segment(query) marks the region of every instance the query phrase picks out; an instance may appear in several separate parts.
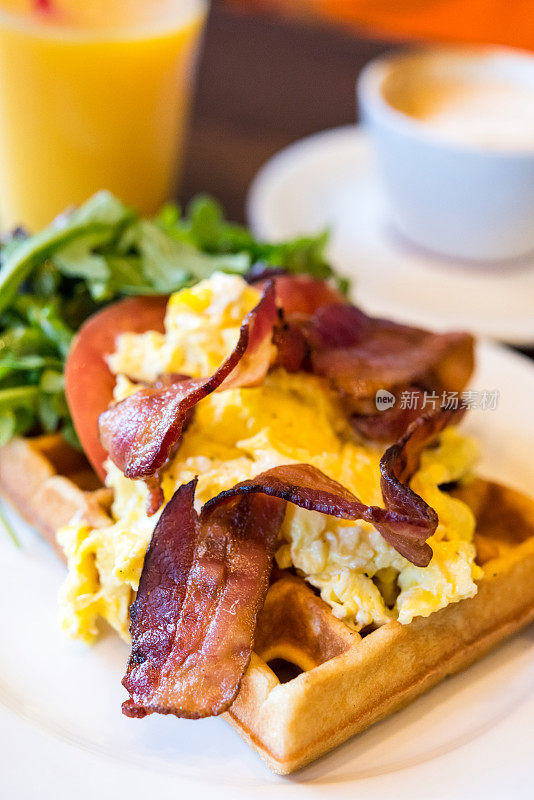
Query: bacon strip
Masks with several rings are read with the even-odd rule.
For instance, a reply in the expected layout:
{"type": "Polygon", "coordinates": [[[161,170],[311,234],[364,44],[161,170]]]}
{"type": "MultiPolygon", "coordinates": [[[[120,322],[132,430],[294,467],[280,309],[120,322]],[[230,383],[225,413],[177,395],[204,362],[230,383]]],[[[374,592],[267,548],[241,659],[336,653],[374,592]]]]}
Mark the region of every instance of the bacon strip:
{"type": "Polygon", "coordinates": [[[258,304],[247,316],[243,322],[236,347],[226,360],[210,378],[184,379],[161,381],[138,391],[110,407],[99,418],[100,439],[111,459],[127,477],[146,479],[154,493],[150,510],[153,514],[162,500],[158,487],[157,473],[166,463],[179,443],[188,414],[197,403],[215,390],[254,384],[263,378],[270,365],[272,332],[277,316],[274,287],[271,281],[266,287],[258,304]]]}
{"type": "Polygon", "coordinates": [[[385,469],[391,483],[383,481],[385,508],[366,505],[347,489],[311,465],[302,463],[275,467],[220,494],[205,505],[206,511],[227,499],[242,495],[259,493],[285,500],[305,509],[352,521],[363,520],[371,523],[398,552],[417,566],[426,567],[432,558],[432,551],[426,541],[434,532],[438,523],[437,515],[426,503],[407,486],[399,483],[389,465],[385,469]]]}
{"type": "Polygon", "coordinates": [[[142,717],[155,712],[189,718],[199,718],[222,713],[231,705],[237,693],[252,650],[257,618],[267,591],[275,542],[285,511],[285,503],[262,495],[235,498],[197,516],[193,504],[196,480],[178,489],[161,514],[147,554],[136,600],[131,609],[132,652],[123,684],[132,697],[123,704],[123,711],[127,716],[142,717]]]}
{"type": "MultiPolygon", "coordinates": [[[[381,489],[384,501],[390,515],[400,518],[411,517],[427,523],[432,536],[439,522],[436,512],[418,495],[407,484],[418,467],[422,451],[429,444],[450,424],[459,422],[466,412],[464,408],[459,409],[442,409],[435,413],[421,416],[411,423],[403,437],[386,450],[380,461],[381,489]]],[[[387,536],[379,527],[380,532],[395,549],[418,566],[427,566],[432,556],[431,548],[418,537],[416,532],[407,527],[399,532],[391,527],[387,536]],[[419,561],[405,554],[413,547],[419,555],[419,561]]]]}
{"type": "Polygon", "coordinates": [[[424,391],[416,386],[412,385],[395,392],[396,400],[393,407],[378,412],[354,414],[351,417],[351,424],[363,436],[373,441],[396,441],[404,434],[410,424],[425,413],[434,411],[434,404],[429,400],[424,391]],[[402,402],[402,392],[407,392],[410,401],[404,406],[402,402]]]}
{"type": "MultiPolygon", "coordinates": [[[[432,551],[426,541],[436,529],[438,522],[436,513],[419,497],[408,488],[404,486],[404,507],[390,508],[387,502],[385,508],[366,505],[347,489],[309,464],[293,464],[273,468],[224,492],[206,504],[207,510],[224,499],[251,493],[260,493],[279,498],[306,509],[348,520],[363,520],[371,523],[400,554],[418,566],[427,566],[432,556],[432,551]]],[[[392,492],[393,500],[398,499],[392,492]]]]}
{"type": "MultiPolygon", "coordinates": [[[[329,302],[327,293],[321,301],[318,291],[312,299],[307,295],[297,313],[285,313],[284,324],[277,329],[274,340],[278,348],[277,364],[290,371],[307,370],[326,378],[343,399],[355,428],[368,438],[387,441],[396,439],[412,420],[426,411],[423,405],[424,390],[431,392],[460,392],[467,383],[474,367],[473,338],[467,333],[438,334],[385,320],[372,318],[347,303],[329,302]],[[401,409],[398,405],[389,412],[377,412],[374,401],[376,392],[380,389],[391,391],[399,398],[403,390],[411,390],[417,393],[417,409],[401,409]]],[[[276,279],[285,281],[284,291],[289,300],[289,308],[297,307],[290,291],[298,291],[295,284],[291,290],[290,277],[276,279]]]]}
{"type": "Polygon", "coordinates": [[[384,320],[370,318],[354,307],[337,305],[318,309],[312,318],[309,339],[311,343],[313,372],[328,377],[340,392],[354,400],[374,396],[377,390],[408,386],[419,381],[427,381],[430,386],[457,392],[464,387],[473,369],[473,340],[469,334],[461,333],[438,334],[384,320]]]}
{"type": "Polygon", "coordinates": [[[196,718],[223,713],[234,700],[252,651],[257,617],[265,599],[276,538],[285,513],[286,502],[343,519],[370,521],[399,552],[419,566],[427,566],[433,553],[425,540],[435,531],[438,521],[435,512],[405,484],[417,468],[422,448],[452,420],[454,412],[442,412],[417,421],[401,441],[389,449],[381,460],[382,488],[386,508],[367,506],[344,487],[307,463],[273,468],[222,493],[205,504],[199,516],[193,506],[196,481],[180,487],[162,512],[146,556],[137,597],[131,609],[132,652],[123,684],[131,696],[123,705],[124,714],[139,718],[152,713],[174,714],[181,717],[196,718]]]}
{"type": "Polygon", "coordinates": [[[276,299],[279,305],[283,309],[286,316],[293,315],[303,315],[310,316],[318,309],[325,306],[348,304],[347,298],[337,289],[324,281],[305,275],[282,275],[275,278],[276,299]]]}
{"type": "Polygon", "coordinates": [[[450,424],[460,420],[466,410],[454,410],[443,410],[423,416],[414,421],[400,440],[385,451],[380,461],[381,487],[385,507],[367,506],[347,489],[309,464],[294,464],[275,467],[220,494],[205,504],[203,514],[227,499],[252,493],[262,493],[285,500],[306,509],[348,520],[364,520],[371,523],[396,550],[416,566],[427,567],[432,557],[432,551],[426,540],[435,532],[438,524],[437,514],[423,499],[410,489],[408,483],[418,467],[422,450],[450,424]]]}

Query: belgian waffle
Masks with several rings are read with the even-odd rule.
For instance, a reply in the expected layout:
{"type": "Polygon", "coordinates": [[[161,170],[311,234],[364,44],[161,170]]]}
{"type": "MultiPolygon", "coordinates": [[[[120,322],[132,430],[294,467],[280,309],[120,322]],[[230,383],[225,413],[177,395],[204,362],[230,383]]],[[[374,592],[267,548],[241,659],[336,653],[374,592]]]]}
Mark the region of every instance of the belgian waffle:
{"type": "MultiPolygon", "coordinates": [[[[293,772],[409,702],[447,676],[466,667],[498,643],[534,618],[534,501],[506,487],[478,479],[457,492],[471,506],[477,518],[477,560],[484,568],[477,595],[405,626],[393,622],[360,635],[335,618],[330,609],[301,578],[286,572],[275,572],[258,625],[255,648],[237,698],[224,717],[263,758],[271,769],[281,774],[293,772]]],[[[0,493],[56,548],[55,531],[78,513],[91,528],[109,524],[110,491],[103,488],[82,455],[71,449],[58,435],[14,440],[0,450],[0,493]]]]}

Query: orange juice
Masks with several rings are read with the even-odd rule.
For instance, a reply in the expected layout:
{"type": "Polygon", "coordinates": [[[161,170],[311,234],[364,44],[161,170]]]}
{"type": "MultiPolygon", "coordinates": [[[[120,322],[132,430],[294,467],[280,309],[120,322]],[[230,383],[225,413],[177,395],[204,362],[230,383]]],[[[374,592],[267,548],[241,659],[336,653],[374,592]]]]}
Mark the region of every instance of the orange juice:
{"type": "Polygon", "coordinates": [[[44,225],[67,206],[80,203],[101,187],[108,189],[145,214],[153,213],[171,194],[176,181],[180,151],[186,126],[196,55],[207,7],[205,0],[57,0],[0,0],[0,226],[3,231],[21,223],[32,231],[44,225]]]}

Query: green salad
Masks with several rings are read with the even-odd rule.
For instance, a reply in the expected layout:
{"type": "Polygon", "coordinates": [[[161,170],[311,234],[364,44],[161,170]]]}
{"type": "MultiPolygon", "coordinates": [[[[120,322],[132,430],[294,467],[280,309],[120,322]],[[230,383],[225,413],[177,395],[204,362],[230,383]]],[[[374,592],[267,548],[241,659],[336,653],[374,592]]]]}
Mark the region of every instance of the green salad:
{"type": "Polygon", "coordinates": [[[70,444],[77,446],[77,440],[64,394],[63,366],[72,338],[85,319],[104,305],[126,296],[171,293],[208,277],[216,270],[245,275],[254,266],[280,267],[291,273],[306,273],[321,279],[333,278],[342,290],[347,291],[347,283],[335,275],[324,256],[326,233],[276,244],[260,242],[244,227],[226,221],[218,204],[212,198],[201,196],[193,200],[183,216],[177,205],[167,205],[155,218],[143,219],[108,192],[99,192],[78,208],[59,217],[42,232],[30,236],[20,230],[14,232],[3,242],[0,257],[0,446],[17,434],[60,431],[70,444]]]}

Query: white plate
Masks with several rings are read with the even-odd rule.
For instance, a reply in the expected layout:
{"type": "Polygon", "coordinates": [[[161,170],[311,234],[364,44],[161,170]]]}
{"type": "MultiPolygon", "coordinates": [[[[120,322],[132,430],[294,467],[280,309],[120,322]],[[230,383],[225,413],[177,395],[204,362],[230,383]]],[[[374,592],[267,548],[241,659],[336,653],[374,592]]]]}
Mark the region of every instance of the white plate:
{"type": "MultiPolygon", "coordinates": [[[[53,551],[11,513],[24,547],[18,551],[0,529],[2,576],[0,587],[0,752],[1,796],[13,800],[56,800],[144,796],[175,799],[191,789],[196,799],[217,797],[248,798],[278,797],[363,798],[394,797],[398,800],[497,798],[532,796],[532,720],[534,716],[534,628],[526,629],[464,673],[446,681],[395,716],[390,717],[291,778],[275,777],[222,719],[193,722],[155,715],[141,721],[121,716],[120,705],[125,693],[120,683],[128,653],[127,646],[110,634],[91,650],[63,638],[56,625],[56,593],[65,573],[53,551]]],[[[473,411],[467,426],[483,440],[482,471],[527,491],[534,487],[534,426],[530,404],[534,393],[534,368],[530,361],[494,344],[481,344],[474,388],[501,391],[497,411],[473,411]]]]}
{"type": "Polygon", "coordinates": [[[512,264],[471,264],[449,261],[422,251],[404,241],[389,227],[386,202],[379,181],[370,143],[360,127],[352,126],[326,131],[293,144],[275,156],[260,170],[251,187],[248,200],[249,221],[255,233],[268,240],[278,240],[304,233],[314,233],[328,226],[332,232],[328,255],[340,270],[354,279],[355,297],[368,312],[424,326],[465,328],[479,334],[511,343],[525,345],[534,343],[534,258],[512,264]]]}

